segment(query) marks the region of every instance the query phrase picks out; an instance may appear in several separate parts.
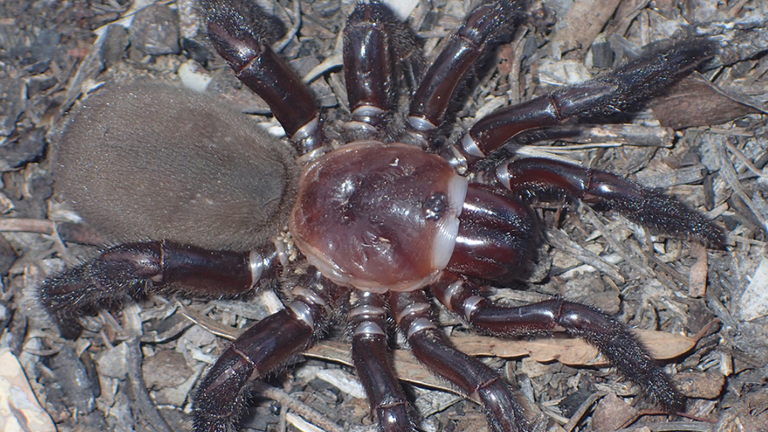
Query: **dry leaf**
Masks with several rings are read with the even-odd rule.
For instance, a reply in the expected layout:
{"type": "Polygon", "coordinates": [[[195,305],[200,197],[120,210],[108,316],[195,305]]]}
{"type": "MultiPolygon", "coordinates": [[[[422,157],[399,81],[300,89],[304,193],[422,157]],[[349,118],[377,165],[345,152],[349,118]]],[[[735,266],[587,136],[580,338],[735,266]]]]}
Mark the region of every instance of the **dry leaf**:
{"type": "MultiPolygon", "coordinates": [[[[608,362],[595,347],[580,339],[557,337],[546,339],[542,338],[529,340],[511,339],[472,335],[464,337],[452,337],[451,340],[457,349],[471,356],[493,356],[503,358],[516,358],[528,356],[539,362],[557,361],[570,366],[607,366],[608,362]]],[[[694,349],[699,337],[688,337],[665,332],[645,330],[631,330],[655,360],[664,360],[678,357],[694,349]]],[[[409,350],[394,350],[395,371],[401,380],[446,391],[456,391],[417,361],[409,350]]],[[[315,358],[353,366],[350,344],[330,341],[320,341],[303,354],[315,358]]],[[[218,335],[233,340],[242,333],[242,329],[224,328],[219,323],[181,306],[183,313],[191,320],[218,335]]]]}
{"type": "Polygon", "coordinates": [[[726,94],[712,85],[700,75],[694,74],[682,80],[668,90],[665,96],[655,99],[649,103],[656,117],[660,122],[662,126],[679,129],[695,126],[705,126],[719,124],[742,117],[748,114],[761,112],[755,105],[726,94]]]}
{"type": "MultiPolygon", "coordinates": [[[[607,360],[599,354],[598,350],[581,339],[560,338],[525,340],[508,340],[484,336],[467,336],[450,338],[458,350],[473,356],[492,356],[504,358],[515,358],[527,356],[541,362],[559,361],[564,364],[572,366],[608,366],[607,360]]],[[[661,360],[679,357],[694,348],[697,342],[697,338],[682,336],[659,331],[633,330],[634,333],[655,359],[661,360]]],[[[446,391],[456,392],[451,386],[428,370],[407,350],[394,350],[394,356],[396,373],[401,380],[446,391]]],[[[341,363],[352,366],[352,361],[349,344],[337,342],[324,341],[317,344],[305,352],[306,356],[341,363]]]]}

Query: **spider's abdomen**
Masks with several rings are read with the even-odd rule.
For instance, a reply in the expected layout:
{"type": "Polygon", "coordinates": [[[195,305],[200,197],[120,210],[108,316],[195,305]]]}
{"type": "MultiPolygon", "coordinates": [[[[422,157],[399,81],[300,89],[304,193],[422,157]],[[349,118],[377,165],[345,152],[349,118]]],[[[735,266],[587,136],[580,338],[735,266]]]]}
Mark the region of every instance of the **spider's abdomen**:
{"type": "Polygon", "coordinates": [[[383,292],[389,290],[403,291],[416,289],[434,281],[447,264],[453,252],[459,225],[458,219],[467,190],[467,180],[457,174],[444,159],[406,144],[384,144],[377,142],[361,142],[346,146],[327,155],[307,167],[301,177],[297,201],[290,218],[290,229],[298,247],[323,274],[337,283],[368,291],[383,292]]]}
{"type": "Polygon", "coordinates": [[[298,169],[293,154],[285,144],[271,137],[248,118],[207,97],[167,86],[145,81],[122,86],[107,86],[88,98],[75,119],[68,126],[55,152],[55,173],[57,188],[86,222],[113,242],[129,242],[166,239],[210,249],[247,251],[265,242],[277,233],[287,217],[295,192],[298,169]]]}

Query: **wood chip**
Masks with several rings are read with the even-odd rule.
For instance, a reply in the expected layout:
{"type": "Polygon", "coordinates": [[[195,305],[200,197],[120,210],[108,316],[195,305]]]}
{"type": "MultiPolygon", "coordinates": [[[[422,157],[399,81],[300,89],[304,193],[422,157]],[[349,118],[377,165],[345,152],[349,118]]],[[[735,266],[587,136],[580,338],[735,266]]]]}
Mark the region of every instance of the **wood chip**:
{"type": "Polygon", "coordinates": [[[0,351],[0,425],[4,432],[24,432],[28,431],[43,432],[55,432],[56,428],[47,412],[40,405],[17,358],[11,351],[3,347],[0,351]]]}
{"type": "Polygon", "coordinates": [[[695,257],[696,261],[691,267],[688,280],[689,289],[688,294],[691,297],[696,298],[700,298],[704,297],[706,293],[708,266],[708,253],[706,248],[702,245],[698,243],[691,243],[691,248],[690,252],[693,257],[695,257]]]}

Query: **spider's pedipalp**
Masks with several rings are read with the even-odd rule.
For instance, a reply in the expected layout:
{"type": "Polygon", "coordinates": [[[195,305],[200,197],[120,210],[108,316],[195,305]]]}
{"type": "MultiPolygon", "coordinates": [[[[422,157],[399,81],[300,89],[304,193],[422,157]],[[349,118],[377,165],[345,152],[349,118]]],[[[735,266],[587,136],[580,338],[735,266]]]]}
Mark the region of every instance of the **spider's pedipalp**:
{"type": "Polygon", "coordinates": [[[690,209],[682,203],[662,193],[646,188],[626,179],[610,173],[563,162],[540,158],[526,158],[503,164],[496,171],[502,170],[505,187],[517,194],[533,199],[544,199],[566,195],[577,198],[587,203],[599,206],[604,210],[613,210],[636,223],[656,231],[678,237],[689,237],[715,248],[724,248],[725,236],[722,230],[699,213],[690,209]]]}

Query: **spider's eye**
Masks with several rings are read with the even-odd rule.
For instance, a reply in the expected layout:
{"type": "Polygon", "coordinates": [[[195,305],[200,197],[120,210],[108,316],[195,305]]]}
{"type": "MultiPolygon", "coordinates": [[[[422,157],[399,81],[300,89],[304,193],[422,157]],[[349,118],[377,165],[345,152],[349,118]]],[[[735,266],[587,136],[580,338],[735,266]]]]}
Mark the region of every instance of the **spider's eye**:
{"type": "Polygon", "coordinates": [[[446,194],[439,192],[435,192],[428,197],[424,203],[425,216],[427,220],[440,220],[444,214],[448,206],[446,194]]]}

